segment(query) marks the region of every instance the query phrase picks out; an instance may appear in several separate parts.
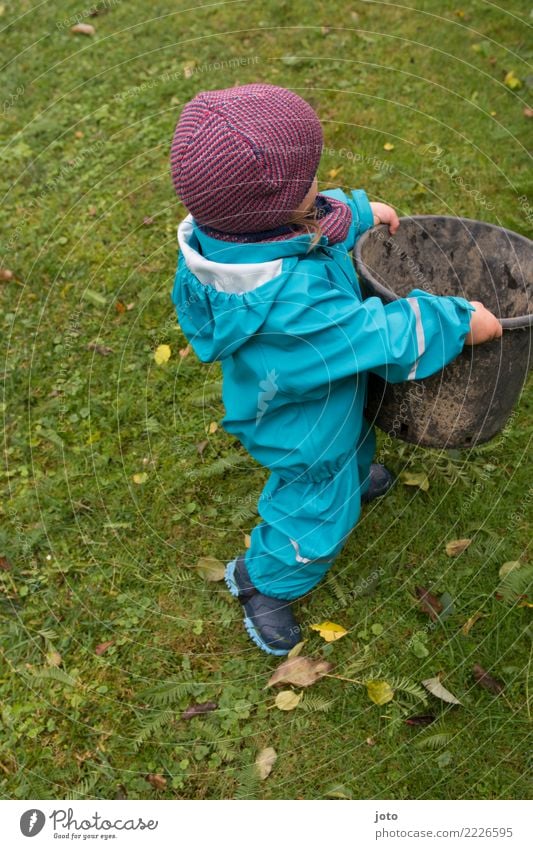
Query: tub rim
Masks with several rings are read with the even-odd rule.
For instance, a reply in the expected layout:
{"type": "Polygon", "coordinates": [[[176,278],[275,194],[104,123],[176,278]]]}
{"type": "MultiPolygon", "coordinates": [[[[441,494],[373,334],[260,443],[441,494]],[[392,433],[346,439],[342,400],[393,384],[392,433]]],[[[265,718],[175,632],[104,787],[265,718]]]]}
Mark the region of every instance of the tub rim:
{"type": "MultiPolygon", "coordinates": [[[[353,252],[357,273],[370,282],[376,291],[385,301],[389,302],[400,299],[401,297],[377,281],[364,263],[361,254],[361,249],[367,239],[370,232],[381,228],[386,230],[389,237],[394,238],[389,232],[388,224],[378,224],[368,229],[357,239],[353,252]]],[[[399,221],[410,221],[434,219],[446,219],[477,224],[483,224],[497,230],[511,234],[529,244],[533,251],[533,241],[522,235],[503,227],[487,222],[463,217],[432,214],[422,215],[400,216],[399,221]]],[[[504,330],[526,329],[533,326],[533,313],[499,319],[504,330]]]]}

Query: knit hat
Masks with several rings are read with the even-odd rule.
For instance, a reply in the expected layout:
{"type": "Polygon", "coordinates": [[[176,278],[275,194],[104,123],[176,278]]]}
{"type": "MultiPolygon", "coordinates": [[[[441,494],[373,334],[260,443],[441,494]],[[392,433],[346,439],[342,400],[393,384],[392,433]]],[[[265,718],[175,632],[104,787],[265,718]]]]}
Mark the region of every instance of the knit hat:
{"type": "Polygon", "coordinates": [[[284,88],[266,84],[250,84],[219,90],[200,92],[184,107],[174,133],[170,156],[172,180],[177,194],[198,224],[225,234],[256,234],[274,230],[287,223],[308,192],[318,169],[323,143],[321,124],[312,107],[296,94],[284,88]]]}

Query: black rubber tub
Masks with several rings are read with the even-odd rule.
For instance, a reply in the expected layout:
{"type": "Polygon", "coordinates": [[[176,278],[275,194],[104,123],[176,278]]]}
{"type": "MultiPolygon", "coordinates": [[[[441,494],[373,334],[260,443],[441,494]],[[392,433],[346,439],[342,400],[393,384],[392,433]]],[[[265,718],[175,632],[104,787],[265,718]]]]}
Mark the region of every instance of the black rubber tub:
{"type": "Polygon", "coordinates": [[[488,441],[503,429],[520,395],[531,360],[533,241],[500,227],[469,219],[431,215],[404,217],[396,234],[391,237],[386,224],[371,228],[356,242],[355,263],[364,297],[379,296],[385,303],[406,295],[415,288],[441,295],[456,295],[481,302],[501,319],[504,331],[501,339],[473,347],[466,346],[459,357],[438,373],[424,380],[390,384],[371,374],[369,380],[366,414],[369,420],[394,437],[410,442],[438,448],[464,448],[488,441]]]}

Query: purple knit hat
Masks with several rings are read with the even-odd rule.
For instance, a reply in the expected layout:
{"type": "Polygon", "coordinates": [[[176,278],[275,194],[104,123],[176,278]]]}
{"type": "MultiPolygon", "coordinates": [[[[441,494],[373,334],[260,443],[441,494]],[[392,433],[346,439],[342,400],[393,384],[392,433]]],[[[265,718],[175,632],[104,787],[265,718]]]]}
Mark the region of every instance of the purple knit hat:
{"type": "Polygon", "coordinates": [[[274,229],[286,223],[307,194],[318,169],[323,143],[321,124],[312,107],[296,94],[284,88],[266,84],[251,84],[227,89],[201,92],[184,107],[174,134],[170,155],[172,180],[177,194],[198,224],[228,234],[251,234],[274,229]]]}

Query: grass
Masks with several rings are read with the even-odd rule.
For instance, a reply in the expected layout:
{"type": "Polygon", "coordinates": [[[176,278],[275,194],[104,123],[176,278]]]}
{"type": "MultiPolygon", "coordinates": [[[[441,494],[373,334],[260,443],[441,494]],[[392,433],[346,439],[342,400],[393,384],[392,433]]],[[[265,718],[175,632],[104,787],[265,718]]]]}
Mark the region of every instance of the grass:
{"type": "Polygon", "coordinates": [[[363,687],[329,677],[312,687],[292,713],[273,709],[273,692],[263,689],[277,662],[258,652],[246,638],[237,608],[221,584],[205,582],[190,568],[204,555],[226,560],[242,549],[266,474],[223,429],[208,430],[223,414],[218,388],[220,369],[179,353],[188,343],[175,321],[169,295],[176,263],[175,226],[185,213],[173,195],[166,159],[180,106],[199,90],[259,80],[293,87],[318,108],[327,142],[319,173],[320,186],[365,187],[371,199],[389,201],[402,214],[429,212],[481,218],[530,235],[524,198],[531,186],[524,107],[529,88],[526,4],[515,1],[509,12],[483,2],[460,4],[430,0],[397,4],[323,2],[229,3],[198,7],[159,1],[97,4],[94,38],[69,32],[82,6],[74,0],[34,5],[22,0],[3,9],[0,27],[5,28],[1,165],[7,186],[0,210],[3,264],[15,277],[1,282],[5,465],[2,472],[1,537],[2,622],[0,792],[4,798],[509,798],[526,796],[531,709],[532,610],[519,604],[528,586],[497,594],[501,564],[518,560],[527,568],[531,493],[527,456],[531,435],[531,394],[527,392],[503,437],[483,448],[455,455],[381,443],[380,454],[397,475],[406,470],[428,474],[429,491],[399,485],[383,503],[370,505],[325,582],[298,605],[310,655],[328,657],[340,677],[382,678],[412,686],[442,671],[444,683],[464,704],[458,709],[401,691],[385,706],[373,705],[363,687]],[[432,625],[414,598],[417,585],[453,599],[448,614],[432,625]],[[329,645],[306,626],[328,618],[345,626],[349,635],[329,645]],[[259,782],[252,764],[264,746],[274,746],[279,757],[268,780],[259,782]],[[497,697],[473,682],[474,662],[505,682],[504,694],[497,697]],[[190,720],[180,719],[188,704],[212,700],[219,710],[190,720]],[[468,535],[474,542],[459,558],[446,557],[445,542],[468,535]],[[169,364],[157,367],[152,352],[162,342],[173,349],[169,364]],[[408,726],[406,716],[430,713],[437,719],[427,728],[408,726]],[[515,90],[503,82],[510,71],[522,82],[515,90]],[[482,613],[466,636],[461,628],[477,613],[482,613]]]}

